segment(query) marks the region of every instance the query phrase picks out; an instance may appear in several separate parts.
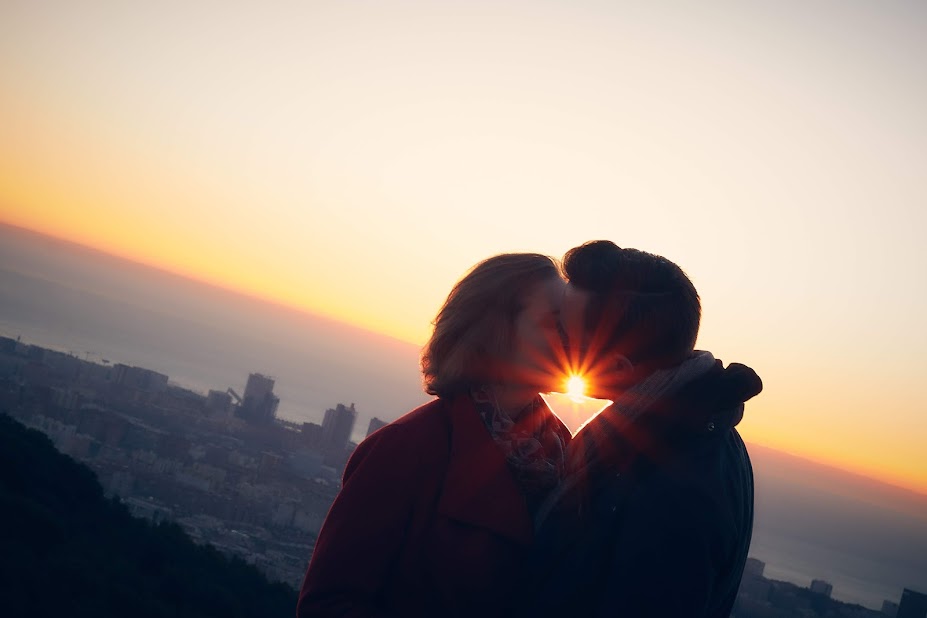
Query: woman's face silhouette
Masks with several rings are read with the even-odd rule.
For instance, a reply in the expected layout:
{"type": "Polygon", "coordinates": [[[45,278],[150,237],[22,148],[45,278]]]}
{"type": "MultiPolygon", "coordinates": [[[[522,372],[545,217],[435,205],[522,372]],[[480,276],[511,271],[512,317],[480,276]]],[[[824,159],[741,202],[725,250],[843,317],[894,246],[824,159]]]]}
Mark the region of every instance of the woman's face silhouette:
{"type": "Polygon", "coordinates": [[[522,309],[515,319],[513,347],[510,359],[511,376],[509,382],[530,387],[538,392],[545,392],[561,388],[564,379],[563,364],[564,355],[559,316],[560,304],[566,284],[558,277],[551,277],[535,286],[523,300],[522,309]]]}

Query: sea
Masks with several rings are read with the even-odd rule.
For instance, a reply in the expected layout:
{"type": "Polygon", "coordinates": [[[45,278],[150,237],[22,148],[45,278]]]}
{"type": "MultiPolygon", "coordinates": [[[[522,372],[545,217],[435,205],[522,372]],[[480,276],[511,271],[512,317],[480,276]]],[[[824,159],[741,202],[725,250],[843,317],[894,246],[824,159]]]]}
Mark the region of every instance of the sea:
{"type": "MultiPolygon", "coordinates": [[[[418,346],[333,320],[270,303],[28,231],[0,224],[0,335],[65,352],[100,363],[121,363],[149,368],[168,375],[172,383],[201,392],[232,388],[240,394],[250,372],[273,376],[280,401],[278,416],[298,422],[320,422],[327,408],[354,403],[359,415],[353,439],[362,440],[371,417],[390,421],[429,400],[420,383],[418,346]]],[[[832,583],[834,598],[880,610],[883,600],[898,602],[904,587],[927,592],[927,496],[749,443],[756,481],[756,513],[751,555],[766,563],[765,576],[808,586],[813,578],[832,583]]]]}

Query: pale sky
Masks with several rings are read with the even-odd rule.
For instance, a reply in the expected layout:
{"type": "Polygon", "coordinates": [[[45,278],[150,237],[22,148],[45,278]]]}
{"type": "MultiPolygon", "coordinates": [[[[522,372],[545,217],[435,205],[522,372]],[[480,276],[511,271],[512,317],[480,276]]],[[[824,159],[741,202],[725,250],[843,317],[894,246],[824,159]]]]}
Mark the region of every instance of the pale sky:
{"type": "Polygon", "coordinates": [[[927,398],[924,394],[927,298],[925,246],[927,145],[927,5],[917,2],[821,1],[639,3],[575,1],[307,2],[5,1],[0,14],[0,219],[421,343],[444,296],[469,265],[496,252],[528,250],[560,255],[575,244],[598,237],[667,256],[687,270],[703,297],[704,317],[699,347],[756,368],[767,384],[740,427],[750,440],[927,491],[927,398]]]}

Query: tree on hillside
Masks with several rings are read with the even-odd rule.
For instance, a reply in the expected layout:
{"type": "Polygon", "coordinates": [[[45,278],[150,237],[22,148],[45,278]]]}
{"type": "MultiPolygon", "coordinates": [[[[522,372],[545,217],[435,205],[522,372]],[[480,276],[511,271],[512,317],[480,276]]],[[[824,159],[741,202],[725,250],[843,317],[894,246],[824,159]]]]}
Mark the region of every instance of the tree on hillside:
{"type": "Polygon", "coordinates": [[[152,525],[131,516],[118,500],[107,500],[92,471],[57,451],[46,435],[27,428],[5,414],[0,414],[0,511],[3,515],[0,540],[0,615],[15,617],[123,617],[144,618],[179,617],[189,618],[290,617],[295,610],[296,592],[283,583],[271,583],[256,569],[237,558],[227,558],[210,546],[198,546],[175,524],[152,525]]]}

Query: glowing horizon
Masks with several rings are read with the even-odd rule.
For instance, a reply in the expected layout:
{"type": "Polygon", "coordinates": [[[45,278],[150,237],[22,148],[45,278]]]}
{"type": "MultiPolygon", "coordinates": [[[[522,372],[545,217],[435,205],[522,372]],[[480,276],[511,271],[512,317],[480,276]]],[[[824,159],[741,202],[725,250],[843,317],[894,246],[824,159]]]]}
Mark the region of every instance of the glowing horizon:
{"type": "MultiPolygon", "coordinates": [[[[806,443],[797,442],[786,432],[763,436],[749,435],[748,443],[773,449],[791,455],[873,479],[927,496],[927,475],[907,472],[898,466],[880,460],[875,456],[870,456],[864,465],[838,451],[830,451],[824,456],[816,445],[813,435],[806,443]]],[[[560,412],[573,433],[577,431],[603,409],[606,404],[592,414],[582,411],[594,402],[608,402],[581,395],[569,394],[569,379],[565,384],[565,392],[543,394],[550,406],[560,412]]],[[[219,282],[210,282],[205,279],[139,260],[131,261],[181,276],[206,285],[214,286],[261,300],[334,320],[358,328],[397,339],[411,345],[420,346],[423,342],[411,341],[363,324],[349,322],[339,315],[326,315],[319,311],[288,304],[279,299],[265,297],[247,290],[239,290],[219,282]]],[[[748,402],[745,420],[748,425],[752,416],[766,412],[760,408],[766,408],[762,393],[759,397],[748,402]]],[[[107,253],[103,248],[95,247],[56,235],[46,234],[50,237],[107,253]]],[[[39,231],[17,226],[30,232],[43,233],[39,231]]],[[[117,258],[131,259],[114,253],[117,258]]],[[[581,378],[575,374],[573,378],[581,378]]],[[[739,428],[743,430],[743,422],[739,428]]]]}

